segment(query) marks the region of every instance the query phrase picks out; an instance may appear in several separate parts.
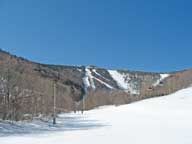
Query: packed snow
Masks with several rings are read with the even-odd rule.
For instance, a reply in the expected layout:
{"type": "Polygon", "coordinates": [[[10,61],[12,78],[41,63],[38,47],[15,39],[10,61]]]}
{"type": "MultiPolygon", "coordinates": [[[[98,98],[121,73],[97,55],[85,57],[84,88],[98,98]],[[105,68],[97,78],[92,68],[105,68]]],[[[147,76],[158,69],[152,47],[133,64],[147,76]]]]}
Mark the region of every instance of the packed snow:
{"type": "Polygon", "coordinates": [[[132,94],[139,94],[138,90],[137,90],[133,88],[133,84],[131,84],[128,82],[130,79],[128,74],[123,74],[115,70],[108,70],[109,73],[113,79],[117,82],[118,86],[126,92],[130,92],[132,94]]]}
{"type": "MultiPolygon", "coordinates": [[[[109,144],[118,144],[116,143],[126,144],[191,144],[192,142],[192,88],[187,88],[170,95],[162,97],[154,98],[149,99],[127,105],[119,106],[120,107],[111,106],[103,107],[89,111],[85,112],[84,115],[76,114],[71,113],[69,114],[60,115],[58,125],[53,131],[49,130],[54,128],[46,128],[46,132],[39,132],[33,129],[30,130],[36,132],[29,134],[9,135],[0,137],[0,144],[22,144],[20,143],[28,144],[64,144],[62,143],[71,144],[109,144]]],[[[6,129],[6,125],[2,128],[2,123],[0,126],[0,133],[3,133],[3,129],[6,129]]],[[[15,129],[10,126],[9,125],[9,129],[16,133],[17,133],[17,129],[15,129]]],[[[38,125],[37,129],[40,127],[38,125]]]]}

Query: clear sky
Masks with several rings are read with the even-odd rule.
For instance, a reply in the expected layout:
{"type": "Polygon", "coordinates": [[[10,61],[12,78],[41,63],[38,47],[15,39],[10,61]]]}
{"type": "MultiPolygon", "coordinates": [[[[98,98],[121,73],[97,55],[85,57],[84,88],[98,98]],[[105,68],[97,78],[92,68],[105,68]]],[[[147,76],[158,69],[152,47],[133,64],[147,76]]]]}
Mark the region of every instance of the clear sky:
{"type": "Polygon", "coordinates": [[[94,65],[107,68],[118,69],[125,69],[149,71],[169,71],[192,68],[192,0],[0,0],[0,47],[10,52],[34,61],[45,63],[71,65],[94,65]]]}

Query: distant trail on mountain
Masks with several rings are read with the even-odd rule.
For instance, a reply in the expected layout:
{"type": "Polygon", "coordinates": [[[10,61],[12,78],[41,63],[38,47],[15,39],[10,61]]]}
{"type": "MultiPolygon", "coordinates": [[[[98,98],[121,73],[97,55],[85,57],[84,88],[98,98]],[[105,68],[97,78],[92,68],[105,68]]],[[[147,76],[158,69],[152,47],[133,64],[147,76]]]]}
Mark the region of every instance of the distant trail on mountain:
{"type": "Polygon", "coordinates": [[[12,119],[16,120],[32,118],[40,115],[51,116],[53,112],[54,103],[53,94],[54,89],[53,85],[56,84],[56,108],[57,112],[66,112],[80,110],[89,110],[99,106],[108,105],[121,105],[148,98],[166,95],[188,87],[192,84],[192,70],[185,70],[176,72],[164,73],[141,72],[137,71],[121,70],[110,70],[93,66],[72,66],[52,65],[36,63],[10,54],[10,53],[0,50],[0,119],[12,119]]]}

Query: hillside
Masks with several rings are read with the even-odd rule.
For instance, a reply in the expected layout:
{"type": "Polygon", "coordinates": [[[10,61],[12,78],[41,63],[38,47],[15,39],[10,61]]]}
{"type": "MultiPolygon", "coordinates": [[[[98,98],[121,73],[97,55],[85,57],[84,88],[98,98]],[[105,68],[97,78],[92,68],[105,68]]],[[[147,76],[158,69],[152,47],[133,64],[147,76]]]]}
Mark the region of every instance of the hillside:
{"type": "Polygon", "coordinates": [[[59,115],[57,126],[51,127],[46,123],[35,121],[28,123],[21,122],[14,125],[4,123],[0,123],[0,135],[5,136],[0,138],[0,142],[4,144],[19,144],[25,142],[25,144],[53,144],[51,143],[63,144],[63,142],[73,144],[77,144],[81,143],[85,144],[94,143],[92,144],[105,143],[115,144],[119,142],[123,144],[131,143],[132,144],[142,144],[140,143],[149,144],[192,144],[192,135],[191,131],[192,127],[192,89],[191,87],[179,91],[173,94],[163,97],[149,99],[127,105],[116,107],[115,106],[103,107],[85,112],[84,115],[71,113],[59,115]]]}
{"type": "Polygon", "coordinates": [[[56,111],[58,112],[66,112],[80,110],[84,109],[88,110],[103,105],[116,105],[127,104],[136,101],[152,97],[167,95],[181,89],[189,87],[192,83],[192,70],[188,70],[166,73],[156,73],[121,70],[109,70],[92,66],[83,66],[79,67],[73,66],[49,65],[36,63],[10,54],[1,50],[0,53],[0,118],[18,120],[37,116],[41,114],[46,115],[53,115],[54,99],[54,84],[56,89],[55,95],[56,111]]]}

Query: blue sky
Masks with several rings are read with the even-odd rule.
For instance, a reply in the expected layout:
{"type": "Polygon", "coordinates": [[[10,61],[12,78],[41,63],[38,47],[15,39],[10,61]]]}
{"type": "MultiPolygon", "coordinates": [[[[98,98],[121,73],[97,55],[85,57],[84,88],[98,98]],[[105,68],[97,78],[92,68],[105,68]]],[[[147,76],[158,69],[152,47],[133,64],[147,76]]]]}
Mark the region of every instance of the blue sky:
{"type": "Polygon", "coordinates": [[[192,68],[192,8],[192,0],[162,0],[158,1],[150,0],[0,0],[0,47],[19,56],[35,61],[45,63],[71,65],[94,65],[107,68],[116,69],[125,69],[149,71],[171,71],[192,68]]]}

